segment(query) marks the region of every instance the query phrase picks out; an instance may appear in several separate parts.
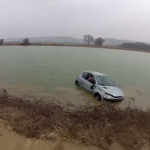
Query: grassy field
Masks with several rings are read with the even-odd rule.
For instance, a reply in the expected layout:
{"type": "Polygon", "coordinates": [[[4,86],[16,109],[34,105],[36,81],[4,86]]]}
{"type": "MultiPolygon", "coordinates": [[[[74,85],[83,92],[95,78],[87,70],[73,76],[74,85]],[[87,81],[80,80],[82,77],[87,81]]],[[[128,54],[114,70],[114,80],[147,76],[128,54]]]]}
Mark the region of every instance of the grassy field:
{"type": "Polygon", "coordinates": [[[24,97],[22,98],[9,95],[6,90],[1,90],[0,95],[0,118],[4,121],[6,126],[9,126],[17,133],[28,138],[34,138],[38,139],[56,141],[60,139],[64,141],[71,142],[79,141],[80,142],[87,146],[94,146],[100,148],[104,150],[109,150],[109,147],[114,143],[118,143],[126,149],[131,149],[140,150],[144,145],[148,145],[150,141],[150,110],[145,111],[138,109],[135,107],[131,109],[130,105],[126,108],[122,109],[116,106],[110,104],[106,104],[98,106],[92,106],[88,105],[84,106],[76,107],[71,104],[66,105],[62,104],[57,101],[53,101],[51,100],[47,101],[35,99],[34,97],[24,97]]]}

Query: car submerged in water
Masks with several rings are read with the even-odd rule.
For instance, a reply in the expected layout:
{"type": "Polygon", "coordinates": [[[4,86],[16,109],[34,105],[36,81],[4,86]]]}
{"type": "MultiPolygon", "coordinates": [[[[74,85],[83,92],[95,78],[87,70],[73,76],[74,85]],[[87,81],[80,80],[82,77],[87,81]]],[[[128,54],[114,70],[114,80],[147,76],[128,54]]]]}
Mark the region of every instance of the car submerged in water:
{"type": "Polygon", "coordinates": [[[83,71],[80,75],[79,74],[75,80],[75,84],[76,86],[80,86],[86,89],[92,93],[95,98],[99,101],[104,100],[110,101],[114,101],[115,102],[124,100],[124,94],[122,90],[118,87],[116,85],[107,75],[97,72],[89,71],[83,71]]]}

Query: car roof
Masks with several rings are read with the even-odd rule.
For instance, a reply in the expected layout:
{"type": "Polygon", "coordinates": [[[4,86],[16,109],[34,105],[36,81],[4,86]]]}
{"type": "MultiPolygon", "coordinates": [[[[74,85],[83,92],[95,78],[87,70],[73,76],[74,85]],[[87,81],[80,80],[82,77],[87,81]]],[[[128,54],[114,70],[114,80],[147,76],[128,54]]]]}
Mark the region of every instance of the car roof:
{"type": "Polygon", "coordinates": [[[99,72],[93,71],[84,71],[82,72],[86,72],[96,75],[102,75],[107,76],[107,75],[99,72]]]}

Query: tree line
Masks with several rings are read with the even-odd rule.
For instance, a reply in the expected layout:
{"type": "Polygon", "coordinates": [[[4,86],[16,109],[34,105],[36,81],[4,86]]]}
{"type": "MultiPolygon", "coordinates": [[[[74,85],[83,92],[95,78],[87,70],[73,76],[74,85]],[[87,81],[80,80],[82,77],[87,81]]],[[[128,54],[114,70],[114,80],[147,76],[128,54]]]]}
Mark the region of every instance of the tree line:
{"type": "MultiPolygon", "coordinates": [[[[85,46],[86,45],[88,45],[89,47],[90,43],[94,43],[94,45],[96,45],[100,46],[105,42],[104,39],[101,38],[101,37],[94,39],[93,36],[92,36],[88,34],[86,35],[84,35],[85,46]]],[[[30,45],[31,44],[29,38],[25,38],[24,40],[23,38],[21,45],[30,45]]],[[[4,41],[4,39],[0,39],[0,45],[3,45],[4,41]]]]}
{"type": "MultiPolygon", "coordinates": [[[[21,45],[30,45],[30,41],[29,38],[25,38],[24,40],[23,38],[21,45]]],[[[4,41],[4,39],[0,39],[0,45],[3,45],[4,41]]]]}
{"type": "Polygon", "coordinates": [[[121,47],[126,48],[134,49],[143,50],[150,50],[150,45],[145,43],[137,42],[135,43],[123,43],[121,46],[121,47]]]}
{"type": "Polygon", "coordinates": [[[102,46],[101,45],[106,41],[100,37],[95,39],[93,38],[94,37],[88,34],[86,35],[84,35],[85,46],[86,45],[88,45],[89,47],[90,43],[94,43],[94,45],[102,46]]]}

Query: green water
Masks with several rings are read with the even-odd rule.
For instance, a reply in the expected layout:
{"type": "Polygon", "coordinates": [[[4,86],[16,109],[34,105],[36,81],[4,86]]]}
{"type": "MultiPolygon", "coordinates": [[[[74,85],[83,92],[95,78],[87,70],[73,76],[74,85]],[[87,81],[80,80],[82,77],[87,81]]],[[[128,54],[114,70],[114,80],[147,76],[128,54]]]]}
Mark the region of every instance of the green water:
{"type": "Polygon", "coordinates": [[[130,87],[136,87],[143,90],[148,93],[150,92],[150,58],[150,54],[146,53],[128,51],[116,50],[93,48],[87,48],[65,47],[36,46],[25,47],[15,46],[6,46],[4,47],[0,47],[0,81],[1,87],[16,87],[16,90],[24,89],[28,89],[30,87],[34,87],[38,90],[33,91],[39,93],[42,89],[46,92],[51,92],[59,87],[68,89],[75,90],[74,81],[77,75],[84,70],[89,70],[98,71],[106,74],[110,76],[115,82],[118,86],[125,90],[130,87]]]}

